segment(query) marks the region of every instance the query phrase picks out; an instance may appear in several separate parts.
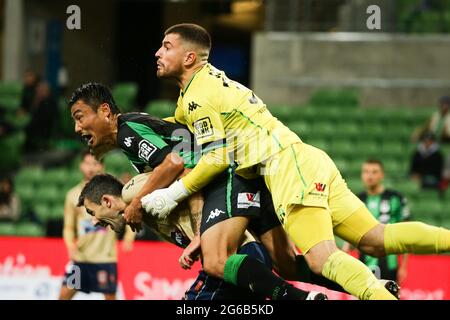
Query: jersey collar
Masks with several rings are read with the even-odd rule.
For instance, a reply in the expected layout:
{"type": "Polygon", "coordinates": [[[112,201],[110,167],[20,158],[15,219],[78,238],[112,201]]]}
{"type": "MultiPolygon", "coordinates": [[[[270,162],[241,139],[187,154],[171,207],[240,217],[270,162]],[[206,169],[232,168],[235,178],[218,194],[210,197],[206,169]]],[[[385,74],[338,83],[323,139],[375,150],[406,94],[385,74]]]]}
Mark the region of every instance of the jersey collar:
{"type": "Polygon", "coordinates": [[[184,90],[182,88],[181,91],[181,96],[183,97],[187,91],[190,85],[194,79],[196,75],[208,65],[210,63],[206,63],[203,67],[196,71],[192,76],[189,82],[184,90]]]}

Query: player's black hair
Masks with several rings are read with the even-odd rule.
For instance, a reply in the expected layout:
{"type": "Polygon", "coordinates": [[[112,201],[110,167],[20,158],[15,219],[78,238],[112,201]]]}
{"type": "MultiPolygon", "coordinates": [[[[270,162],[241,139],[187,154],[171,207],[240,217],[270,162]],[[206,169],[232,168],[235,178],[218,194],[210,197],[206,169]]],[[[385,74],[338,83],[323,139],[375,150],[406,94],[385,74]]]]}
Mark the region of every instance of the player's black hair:
{"type": "Polygon", "coordinates": [[[106,103],[108,104],[113,114],[121,113],[109,89],[101,83],[91,82],[82,85],[74,91],[71,98],[69,102],[69,108],[79,100],[81,100],[88,105],[95,111],[96,111],[101,104],[106,103]]]}
{"type": "Polygon", "coordinates": [[[177,24],[170,27],[166,30],[164,34],[167,35],[173,33],[180,35],[182,39],[183,39],[198,45],[202,48],[206,49],[209,52],[211,48],[211,39],[210,35],[207,30],[200,26],[196,24],[188,23],[183,23],[181,24],[177,24]]]}
{"type": "Polygon", "coordinates": [[[100,205],[101,203],[102,196],[106,194],[118,197],[121,197],[122,192],[123,184],[120,180],[109,174],[99,174],[95,176],[86,184],[82,190],[78,200],[78,207],[84,206],[85,199],[88,199],[92,202],[100,205]]]}
{"type": "Polygon", "coordinates": [[[369,158],[365,161],[363,162],[366,164],[375,164],[379,165],[382,170],[384,171],[384,166],[381,160],[374,158],[369,158]]]}

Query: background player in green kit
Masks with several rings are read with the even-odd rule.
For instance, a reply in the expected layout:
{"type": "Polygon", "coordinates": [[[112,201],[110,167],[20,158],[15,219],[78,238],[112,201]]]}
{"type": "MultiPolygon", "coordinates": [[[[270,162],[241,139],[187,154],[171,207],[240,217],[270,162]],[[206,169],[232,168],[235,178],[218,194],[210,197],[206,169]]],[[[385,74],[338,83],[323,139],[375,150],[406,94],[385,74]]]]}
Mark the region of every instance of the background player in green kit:
{"type": "MultiPolygon", "coordinates": [[[[358,194],[358,196],[365,204],[374,217],[382,223],[395,223],[409,220],[410,214],[406,198],[401,194],[394,190],[386,188],[383,184],[384,176],[384,168],[382,162],[376,159],[367,159],[362,166],[361,178],[366,189],[365,191],[358,194]]],[[[400,261],[397,255],[388,255],[384,257],[377,258],[360,253],[360,259],[374,271],[376,276],[383,279],[393,280],[400,283],[404,280],[407,274],[407,254],[403,255],[400,261]]],[[[344,249],[348,250],[349,246],[346,242],[344,249]]]]}

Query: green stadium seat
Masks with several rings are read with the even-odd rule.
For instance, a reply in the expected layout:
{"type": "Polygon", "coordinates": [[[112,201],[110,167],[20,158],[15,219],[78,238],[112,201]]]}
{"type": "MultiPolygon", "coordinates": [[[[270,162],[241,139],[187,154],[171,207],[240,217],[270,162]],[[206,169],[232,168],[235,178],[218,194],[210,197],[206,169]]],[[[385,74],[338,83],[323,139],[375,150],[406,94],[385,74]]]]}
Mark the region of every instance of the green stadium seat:
{"type": "Polygon", "coordinates": [[[442,219],[442,223],[441,226],[445,228],[450,229],[450,217],[445,217],[442,219]]]}
{"type": "Polygon", "coordinates": [[[420,191],[418,199],[422,201],[433,202],[442,202],[442,201],[439,194],[437,190],[436,190],[425,189],[420,191]]]}
{"type": "Polygon", "coordinates": [[[41,226],[34,223],[25,222],[18,224],[16,230],[16,234],[19,236],[25,236],[40,237],[45,235],[45,232],[42,226],[41,226]]]}
{"type": "Polygon", "coordinates": [[[439,201],[433,201],[419,200],[421,201],[416,201],[411,204],[410,208],[414,219],[420,220],[424,217],[426,218],[430,217],[435,220],[443,219],[442,218],[444,215],[444,211],[443,204],[439,201]]]}
{"type": "MultiPolygon", "coordinates": [[[[325,112],[321,109],[320,116],[321,121],[324,121],[333,123],[337,123],[343,119],[343,115],[346,113],[342,108],[334,106],[335,107],[327,107],[325,112]]],[[[315,107],[310,107],[313,108],[315,107]]]]}
{"type": "Polygon", "coordinates": [[[433,107],[418,109],[411,110],[411,126],[416,127],[424,125],[430,118],[435,109],[434,105],[433,107]]]}
{"type": "Polygon", "coordinates": [[[52,186],[48,184],[42,184],[41,187],[36,190],[35,196],[32,202],[36,204],[41,203],[47,203],[50,207],[53,203],[62,202],[64,201],[64,196],[65,196],[57,186],[52,186]]]}
{"type": "Polygon", "coordinates": [[[31,184],[17,184],[16,182],[15,188],[16,192],[22,203],[22,205],[29,206],[33,203],[34,196],[36,191],[34,186],[31,184]]]}
{"type": "Polygon", "coordinates": [[[387,176],[392,177],[406,177],[407,173],[404,168],[402,163],[391,158],[388,158],[383,160],[384,169],[386,173],[387,176]]]}
{"type": "MultiPolygon", "coordinates": [[[[354,157],[367,159],[368,158],[377,158],[380,153],[380,148],[379,144],[371,143],[367,143],[363,141],[358,141],[353,147],[354,153],[354,157]]],[[[375,140],[370,140],[373,141],[375,140]]]]}
{"type": "Polygon", "coordinates": [[[19,97],[9,96],[1,96],[0,94],[0,108],[6,110],[10,112],[15,111],[20,107],[20,101],[21,103],[20,95],[19,97]]]}
{"type": "MultiPolygon", "coordinates": [[[[380,112],[376,112],[376,113],[370,110],[362,109],[360,109],[359,119],[358,119],[361,126],[379,126],[382,121],[381,119],[380,121],[380,112]]],[[[353,116],[349,115],[350,119],[353,116]]]]}
{"type": "Polygon", "coordinates": [[[20,167],[21,158],[22,146],[25,140],[25,136],[24,132],[20,131],[15,133],[12,133],[0,139],[0,149],[5,156],[0,157],[0,171],[6,172],[15,170],[20,167]]]}
{"type": "Polygon", "coordinates": [[[294,132],[302,138],[303,137],[307,136],[311,127],[311,126],[308,122],[304,121],[297,121],[295,122],[289,123],[289,125],[288,126],[290,130],[294,132]]]}
{"type": "Polygon", "coordinates": [[[134,110],[135,106],[136,99],[138,91],[138,84],[131,82],[125,82],[121,83],[118,83],[113,87],[112,92],[113,97],[121,112],[129,112],[134,110]]]}
{"type": "Polygon", "coordinates": [[[15,235],[16,233],[16,225],[15,223],[5,222],[0,222],[0,235],[9,236],[15,235]]]}
{"type": "Polygon", "coordinates": [[[364,124],[361,128],[361,135],[365,135],[367,138],[374,139],[382,139],[383,136],[386,135],[386,130],[382,123],[378,123],[374,124],[364,124]]]}
{"type": "Polygon", "coordinates": [[[351,158],[351,156],[355,153],[355,149],[353,144],[349,141],[345,140],[342,140],[338,141],[333,141],[330,146],[330,153],[334,159],[336,157],[345,158],[351,158]]]}
{"type": "Polygon", "coordinates": [[[52,219],[63,219],[64,217],[64,203],[62,202],[58,203],[56,203],[50,208],[51,212],[51,215],[52,219]]]}
{"type": "Polygon", "coordinates": [[[362,132],[361,126],[356,123],[352,122],[341,122],[335,126],[334,134],[333,138],[334,137],[340,138],[339,137],[347,139],[357,140],[360,135],[362,132]]]}
{"type": "Polygon", "coordinates": [[[105,157],[104,161],[105,167],[107,172],[110,172],[116,175],[121,174],[125,172],[129,172],[131,170],[131,166],[129,161],[125,155],[123,153],[119,152],[111,152],[105,157]]]}
{"type": "Polygon", "coordinates": [[[45,174],[44,180],[45,180],[47,184],[59,186],[57,185],[64,185],[69,173],[66,169],[62,168],[58,168],[60,169],[54,169],[46,171],[45,174]]]}
{"type": "Polygon", "coordinates": [[[42,222],[45,222],[51,219],[52,218],[52,214],[51,205],[50,205],[47,203],[38,202],[38,203],[34,205],[34,209],[37,214],[37,215],[42,222]]]}
{"type": "Polygon", "coordinates": [[[20,183],[33,184],[38,183],[43,180],[44,175],[44,171],[39,167],[25,167],[20,170],[17,175],[15,179],[16,183],[20,183]]]}
{"type": "Polygon", "coordinates": [[[311,137],[306,138],[301,137],[305,143],[306,143],[318,148],[327,152],[329,152],[330,146],[330,145],[326,139],[323,139],[311,137]]]}
{"type": "Polygon", "coordinates": [[[305,107],[298,107],[294,114],[291,114],[287,120],[290,122],[293,119],[297,120],[296,121],[300,120],[310,122],[308,123],[313,123],[320,119],[320,114],[324,111],[314,106],[307,106],[305,107]]]}
{"type": "Polygon", "coordinates": [[[346,120],[361,125],[367,121],[367,118],[365,109],[361,108],[356,108],[358,109],[353,109],[347,110],[350,112],[346,112],[341,116],[345,117],[346,120]]]}
{"type": "Polygon", "coordinates": [[[78,167],[67,171],[67,176],[65,180],[66,181],[65,186],[66,189],[70,189],[78,184],[82,181],[83,177],[78,167]]]}
{"type": "Polygon", "coordinates": [[[336,129],[334,125],[332,123],[328,122],[314,122],[310,128],[309,131],[311,135],[315,138],[320,139],[328,139],[332,137],[336,134],[336,129]]]}
{"type": "Polygon", "coordinates": [[[405,147],[404,145],[398,142],[392,142],[388,141],[390,142],[385,142],[382,144],[381,153],[383,157],[392,158],[398,158],[404,156],[405,152],[406,152],[405,147]]]}
{"type": "Polygon", "coordinates": [[[354,90],[348,90],[326,89],[319,89],[314,92],[311,96],[309,100],[309,104],[313,105],[318,107],[327,108],[331,106],[339,106],[342,108],[356,108],[359,103],[359,96],[358,91],[354,90]]]}
{"type": "Polygon", "coordinates": [[[23,87],[22,83],[14,81],[5,81],[0,83],[0,108],[9,111],[13,111],[17,110],[20,106],[22,91],[23,87]]]}
{"type": "Polygon", "coordinates": [[[0,82],[0,95],[5,96],[16,96],[20,97],[22,94],[23,89],[23,85],[21,81],[4,81],[0,82]]]}
{"type": "Polygon", "coordinates": [[[410,198],[416,198],[420,191],[420,187],[417,183],[412,180],[408,179],[402,179],[396,182],[394,189],[395,188],[396,189],[403,194],[410,200],[410,198]]]}
{"type": "Polygon", "coordinates": [[[19,116],[18,116],[13,112],[8,112],[5,116],[5,120],[16,130],[24,130],[31,120],[31,116],[26,114],[19,116]]]}
{"type": "Polygon", "coordinates": [[[361,174],[362,165],[363,161],[357,160],[353,160],[348,162],[347,173],[349,176],[350,177],[358,178],[361,174]]]}
{"type": "Polygon", "coordinates": [[[336,166],[343,176],[347,176],[348,172],[349,164],[349,162],[343,158],[336,158],[335,157],[334,162],[336,166]]]}
{"type": "Polygon", "coordinates": [[[353,179],[345,179],[347,183],[348,186],[353,193],[358,194],[358,193],[363,191],[364,190],[364,186],[360,178],[355,178],[353,179]]]}

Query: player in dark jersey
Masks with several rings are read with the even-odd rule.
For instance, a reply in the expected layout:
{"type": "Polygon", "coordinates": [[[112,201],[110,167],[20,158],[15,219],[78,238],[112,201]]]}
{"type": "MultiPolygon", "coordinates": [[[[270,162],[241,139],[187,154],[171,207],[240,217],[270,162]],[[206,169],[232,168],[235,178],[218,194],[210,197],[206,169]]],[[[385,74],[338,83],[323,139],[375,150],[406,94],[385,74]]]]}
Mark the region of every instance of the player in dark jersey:
{"type": "MultiPolygon", "coordinates": [[[[361,177],[367,191],[359,193],[358,196],[365,204],[374,217],[382,223],[395,223],[409,220],[410,216],[410,212],[408,207],[406,198],[400,193],[391,189],[385,188],[383,184],[384,174],[384,168],[382,162],[376,159],[368,159],[363,163],[361,177]]],[[[407,270],[407,254],[403,254],[400,265],[398,255],[388,255],[384,257],[375,258],[361,253],[359,258],[373,270],[378,277],[393,280],[400,283],[405,279],[407,270]]]]}

